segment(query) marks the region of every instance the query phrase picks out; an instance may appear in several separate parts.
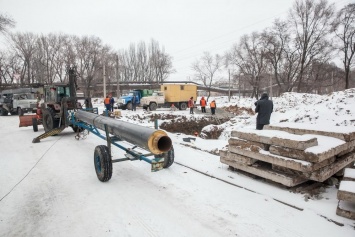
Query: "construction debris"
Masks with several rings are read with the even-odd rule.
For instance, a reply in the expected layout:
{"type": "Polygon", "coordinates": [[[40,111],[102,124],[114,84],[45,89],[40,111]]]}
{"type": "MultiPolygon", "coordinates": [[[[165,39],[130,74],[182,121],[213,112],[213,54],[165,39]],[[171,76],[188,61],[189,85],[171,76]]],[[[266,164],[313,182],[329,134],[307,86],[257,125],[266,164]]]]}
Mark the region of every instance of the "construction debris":
{"type": "Polygon", "coordinates": [[[346,167],[344,174],[343,180],[340,183],[339,189],[337,195],[338,201],[339,199],[338,206],[336,212],[337,215],[345,217],[351,219],[355,220],[355,169],[347,168],[346,167]]]}
{"type": "Polygon", "coordinates": [[[336,127],[327,126],[321,131],[317,125],[307,124],[280,123],[267,126],[262,130],[257,130],[244,128],[236,131],[232,131],[227,150],[220,150],[220,161],[236,169],[291,187],[295,186],[310,180],[319,182],[323,182],[347,167],[353,167],[355,159],[355,128],[334,126],[336,127]]]}

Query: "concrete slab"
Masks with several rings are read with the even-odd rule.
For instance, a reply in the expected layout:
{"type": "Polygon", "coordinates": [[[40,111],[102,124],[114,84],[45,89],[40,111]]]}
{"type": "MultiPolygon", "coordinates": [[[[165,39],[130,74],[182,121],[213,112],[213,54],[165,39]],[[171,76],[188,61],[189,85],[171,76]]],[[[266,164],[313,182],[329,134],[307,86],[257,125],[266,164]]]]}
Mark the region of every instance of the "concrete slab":
{"type": "Polygon", "coordinates": [[[305,182],[308,180],[295,175],[292,175],[272,170],[271,167],[256,166],[255,164],[250,166],[245,165],[234,161],[225,161],[227,165],[231,166],[232,167],[257,176],[279,183],[288,187],[292,187],[305,182]]]}
{"type": "Polygon", "coordinates": [[[235,146],[244,149],[248,148],[253,149],[252,147],[258,147],[264,150],[268,151],[270,146],[269,144],[260,143],[260,142],[251,141],[240,139],[236,137],[231,137],[228,141],[229,145],[235,146]]]}
{"type": "Polygon", "coordinates": [[[343,177],[343,181],[355,181],[355,168],[345,168],[343,177]]]}
{"type": "Polygon", "coordinates": [[[341,181],[340,184],[339,189],[337,193],[337,198],[340,200],[347,201],[355,203],[355,181],[341,181]]]}
{"type": "Polygon", "coordinates": [[[335,161],[335,158],[333,157],[318,163],[313,163],[306,161],[299,160],[282,156],[275,155],[261,149],[257,147],[251,146],[251,149],[248,148],[244,149],[234,146],[229,146],[227,151],[234,153],[247,157],[263,161],[268,163],[273,164],[294,170],[305,172],[312,172],[328,165],[329,165],[335,161]]]}
{"type": "Polygon", "coordinates": [[[300,135],[305,134],[314,134],[328,136],[336,138],[343,140],[347,142],[355,140],[355,127],[347,126],[332,126],[328,124],[326,125],[313,124],[299,123],[294,123],[287,122],[281,123],[272,124],[264,126],[264,130],[278,130],[300,135]]]}
{"type": "Polygon", "coordinates": [[[255,163],[257,160],[247,157],[243,156],[223,150],[219,150],[220,159],[221,163],[225,163],[225,161],[234,161],[243,164],[247,165],[251,165],[255,163]]]}
{"type": "Polygon", "coordinates": [[[337,215],[350,219],[355,220],[355,203],[339,200],[336,212],[337,215]]]}
{"type": "Polygon", "coordinates": [[[308,178],[315,181],[322,182],[329,178],[339,171],[355,161],[355,152],[351,152],[338,158],[331,164],[318,170],[314,171],[309,174],[305,173],[305,178],[308,178]]]}
{"type": "Polygon", "coordinates": [[[300,150],[304,150],[310,147],[315,146],[318,144],[317,140],[314,136],[310,135],[297,135],[282,131],[264,130],[255,130],[243,128],[231,132],[231,136],[246,140],[267,144],[274,145],[296,149],[300,150]]]}
{"type": "Polygon", "coordinates": [[[346,154],[352,151],[355,146],[355,141],[345,142],[339,139],[333,138],[329,139],[325,139],[324,136],[317,136],[318,145],[304,150],[300,150],[278,146],[271,145],[269,149],[270,153],[281,156],[286,156],[292,158],[298,159],[311,162],[321,162],[334,156],[346,154]]]}

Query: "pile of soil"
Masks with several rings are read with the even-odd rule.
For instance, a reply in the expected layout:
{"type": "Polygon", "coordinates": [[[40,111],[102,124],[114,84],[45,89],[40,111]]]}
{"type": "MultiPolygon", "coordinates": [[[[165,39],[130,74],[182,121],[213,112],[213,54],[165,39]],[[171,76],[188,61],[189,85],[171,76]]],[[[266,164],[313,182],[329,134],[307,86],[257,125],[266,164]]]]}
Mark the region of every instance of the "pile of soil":
{"type": "Polygon", "coordinates": [[[240,107],[239,108],[236,104],[235,106],[232,105],[228,107],[224,107],[223,109],[228,112],[238,116],[245,115],[255,115],[255,113],[253,109],[252,108],[240,107]]]}

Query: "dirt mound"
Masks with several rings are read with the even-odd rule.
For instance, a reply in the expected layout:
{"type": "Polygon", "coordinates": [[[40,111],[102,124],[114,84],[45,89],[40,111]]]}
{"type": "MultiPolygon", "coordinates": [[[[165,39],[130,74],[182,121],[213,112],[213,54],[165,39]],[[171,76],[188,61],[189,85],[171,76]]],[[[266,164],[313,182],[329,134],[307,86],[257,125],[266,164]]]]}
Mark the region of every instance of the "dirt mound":
{"type": "MultiPolygon", "coordinates": [[[[170,122],[163,122],[160,126],[160,128],[172,133],[183,133],[189,135],[193,135],[196,133],[200,134],[203,129],[203,138],[208,139],[217,139],[220,135],[224,129],[218,127],[218,122],[223,123],[229,120],[227,119],[221,119],[217,120],[213,117],[205,117],[197,119],[193,117],[188,119],[186,116],[175,116],[175,118],[171,119],[172,114],[169,116],[170,122]],[[205,127],[210,125],[214,125],[212,129],[204,130],[205,127]]],[[[159,119],[164,119],[159,115],[154,115],[159,119]]]]}
{"type": "Polygon", "coordinates": [[[232,106],[226,107],[223,108],[223,109],[228,112],[238,116],[247,115],[254,115],[255,113],[253,109],[251,108],[242,107],[234,106],[230,105],[232,106]]]}

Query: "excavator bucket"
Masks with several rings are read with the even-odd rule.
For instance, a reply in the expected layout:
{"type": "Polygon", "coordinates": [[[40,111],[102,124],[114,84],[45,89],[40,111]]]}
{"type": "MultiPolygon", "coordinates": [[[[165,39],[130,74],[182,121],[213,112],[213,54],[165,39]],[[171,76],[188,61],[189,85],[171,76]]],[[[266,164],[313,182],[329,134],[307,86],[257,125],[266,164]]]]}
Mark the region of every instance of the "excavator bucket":
{"type": "Polygon", "coordinates": [[[19,122],[19,127],[24,127],[31,126],[33,125],[33,121],[32,123],[33,118],[37,119],[37,115],[35,114],[33,115],[27,115],[19,116],[20,124],[19,122]]]}

